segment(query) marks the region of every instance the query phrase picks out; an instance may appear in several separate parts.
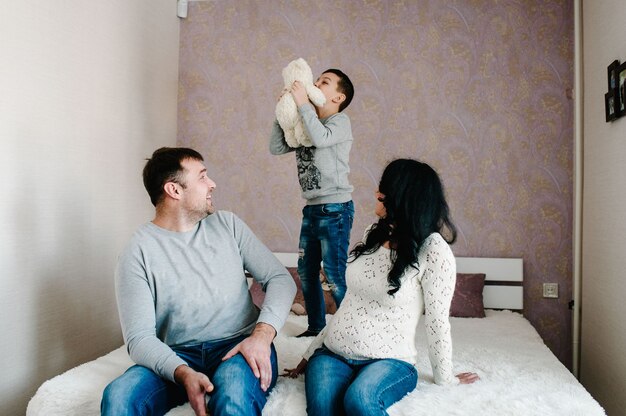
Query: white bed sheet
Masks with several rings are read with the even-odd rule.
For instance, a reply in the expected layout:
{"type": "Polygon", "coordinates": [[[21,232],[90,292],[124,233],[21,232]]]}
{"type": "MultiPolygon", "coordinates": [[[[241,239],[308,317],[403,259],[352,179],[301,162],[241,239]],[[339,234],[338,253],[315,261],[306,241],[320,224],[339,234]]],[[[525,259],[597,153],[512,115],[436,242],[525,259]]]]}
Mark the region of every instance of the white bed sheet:
{"type": "MultiPolygon", "coordinates": [[[[390,416],[451,415],[479,415],[492,416],[521,415],[526,416],[539,415],[598,416],[606,414],[601,407],[575,378],[548,349],[530,323],[519,314],[507,311],[487,311],[487,317],[481,319],[451,318],[455,372],[475,371],[482,379],[474,384],[443,387],[434,384],[425,344],[418,340],[421,359],[418,363],[419,381],[416,389],[389,409],[390,416]]],[[[102,391],[107,384],[132,364],[124,348],[120,348],[91,362],[81,365],[45,382],[39,389],[28,405],[26,416],[45,416],[99,415],[99,405],[102,391]]],[[[296,380],[280,377],[262,414],[268,416],[305,416],[304,380],[302,376],[296,380]]],[[[291,315],[275,342],[279,357],[279,370],[296,366],[310,339],[294,338],[306,327],[306,317],[291,315]]],[[[188,404],[171,410],[167,416],[192,416],[193,412],[188,404]]]]}

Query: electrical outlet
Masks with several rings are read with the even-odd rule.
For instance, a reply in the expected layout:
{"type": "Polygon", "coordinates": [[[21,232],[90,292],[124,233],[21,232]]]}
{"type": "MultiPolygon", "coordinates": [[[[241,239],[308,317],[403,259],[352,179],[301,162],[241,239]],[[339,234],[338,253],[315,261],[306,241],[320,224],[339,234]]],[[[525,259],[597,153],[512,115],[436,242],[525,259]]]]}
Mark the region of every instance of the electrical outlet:
{"type": "Polygon", "coordinates": [[[558,283],[543,283],[543,297],[546,298],[558,298],[558,283]]]}

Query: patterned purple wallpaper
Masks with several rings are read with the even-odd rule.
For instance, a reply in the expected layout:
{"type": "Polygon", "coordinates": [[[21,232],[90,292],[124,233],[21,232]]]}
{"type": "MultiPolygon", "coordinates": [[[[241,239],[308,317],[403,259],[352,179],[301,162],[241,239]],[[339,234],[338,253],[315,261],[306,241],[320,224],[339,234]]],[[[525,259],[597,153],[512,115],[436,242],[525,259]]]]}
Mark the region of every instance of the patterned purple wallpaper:
{"type": "Polygon", "coordinates": [[[524,259],[525,314],[561,361],[571,367],[571,313],[567,307],[572,295],[573,88],[573,9],[570,1],[424,0],[408,1],[242,0],[190,2],[189,17],[181,22],[178,144],[197,148],[205,157],[210,176],[217,182],[216,205],[239,214],[273,251],[297,251],[302,206],[293,155],[271,156],[268,150],[268,139],[277,97],[282,87],[281,69],[292,59],[305,57],[316,76],[328,67],[339,67],[351,76],[356,88],[355,100],[346,111],[351,117],[355,139],[351,156],[351,173],[356,211],[352,242],[361,237],[364,228],[373,221],[374,191],[385,163],[396,157],[414,157],[430,163],[441,174],[460,235],[452,250],[459,256],[520,257],[524,259]],[[560,299],[542,299],[543,282],[558,282],[560,299]]]}

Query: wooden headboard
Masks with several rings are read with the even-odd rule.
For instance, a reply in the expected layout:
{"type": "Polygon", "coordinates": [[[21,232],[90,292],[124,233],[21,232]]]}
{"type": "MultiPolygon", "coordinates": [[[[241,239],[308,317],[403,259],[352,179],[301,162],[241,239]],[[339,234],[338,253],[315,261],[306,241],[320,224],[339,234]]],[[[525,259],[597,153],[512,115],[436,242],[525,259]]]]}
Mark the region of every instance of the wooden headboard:
{"type": "MultiPolygon", "coordinates": [[[[483,291],[483,300],[485,308],[494,309],[500,309],[523,310],[523,260],[519,258],[488,258],[466,257],[456,257],[458,273],[485,273],[486,276],[485,287],[483,291]]],[[[279,260],[287,267],[297,267],[298,253],[274,253],[279,260]]]]}
{"type": "Polygon", "coordinates": [[[488,258],[466,257],[457,257],[457,273],[486,273],[485,286],[483,292],[483,297],[484,307],[490,309],[500,309],[523,310],[523,260],[519,258],[488,258]]]}

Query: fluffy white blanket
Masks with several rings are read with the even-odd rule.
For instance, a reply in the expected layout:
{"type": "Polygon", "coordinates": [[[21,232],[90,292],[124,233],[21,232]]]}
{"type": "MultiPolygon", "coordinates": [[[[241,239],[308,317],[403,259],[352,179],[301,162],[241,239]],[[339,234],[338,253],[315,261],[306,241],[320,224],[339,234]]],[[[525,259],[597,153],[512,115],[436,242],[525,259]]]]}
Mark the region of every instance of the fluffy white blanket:
{"type": "MultiPolygon", "coordinates": [[[[449,415],[481,415],[485,416],[536,415],[600,416],[606,414],[601,407],[549,350],[529,322],[518,314],[506,311],[487,311],[487,317],[482,319],[451,318],[454,350],[455,372],[474,371],[480,375],[481,380],[471,385],[441,387],[434,384],[425,344],[418,341],[421,360],[418,364],[419,379],[417,388],[388,410],[390,416],[449,415]]],[[[99,415],[99,405],[102,391],[107,384],[132,364],[123,346],[107,355],[77,367],[44,383],[30,402],[26,416],[44,415],[48,416],[99,415]]],[[[306,414],[303,376],[296,380],[280,377],[262,414],[269,416],[301,416],[306,414]]],[[[292,337],[305,329],[305,317],[292,315],[275,342],[279,357],[279,369],[295,367],[310,340],[292,337]]],[[[194,416],[189,404],[171,410],[167,416],[194,416]]]]}

